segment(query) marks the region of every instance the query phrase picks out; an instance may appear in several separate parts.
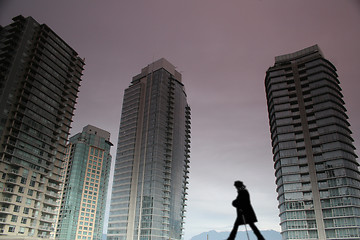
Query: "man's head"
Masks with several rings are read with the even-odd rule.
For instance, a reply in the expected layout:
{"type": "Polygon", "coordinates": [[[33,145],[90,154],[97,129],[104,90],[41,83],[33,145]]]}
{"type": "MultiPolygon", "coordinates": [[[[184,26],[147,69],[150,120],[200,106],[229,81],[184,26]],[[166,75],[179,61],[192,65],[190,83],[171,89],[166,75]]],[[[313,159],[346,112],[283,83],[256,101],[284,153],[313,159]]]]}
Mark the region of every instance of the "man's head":
{"type": "Polygon", "coordinates": [[[239,189],[240,188],[245,188],[245,186],[242,181],[235,181],[234,184],[235,187],[239,189]]]}

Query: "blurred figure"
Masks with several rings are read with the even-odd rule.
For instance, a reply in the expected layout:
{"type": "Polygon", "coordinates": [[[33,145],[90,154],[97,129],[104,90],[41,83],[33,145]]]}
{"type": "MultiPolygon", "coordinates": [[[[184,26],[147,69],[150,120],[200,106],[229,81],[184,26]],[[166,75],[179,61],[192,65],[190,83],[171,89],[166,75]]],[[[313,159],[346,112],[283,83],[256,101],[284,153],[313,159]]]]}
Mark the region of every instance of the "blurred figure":
{"type": "Polygon", "coordinates": [[[265,240],[265,239],[255,225],[255,222],[257,222],[257,219],[254,211],[251,205],[250,201],[250,197],[245,185],[240,181],[235,181],[234,184],[238,192],[237,198],[232,202],[232,205],[236,208],[237,212],[237,217],[232,230],[228,238],[228,240],[234,240],[236,236],[238,229],[239,225],[249,224],[255,235],[257,236],[258,240],[265,240]]]}

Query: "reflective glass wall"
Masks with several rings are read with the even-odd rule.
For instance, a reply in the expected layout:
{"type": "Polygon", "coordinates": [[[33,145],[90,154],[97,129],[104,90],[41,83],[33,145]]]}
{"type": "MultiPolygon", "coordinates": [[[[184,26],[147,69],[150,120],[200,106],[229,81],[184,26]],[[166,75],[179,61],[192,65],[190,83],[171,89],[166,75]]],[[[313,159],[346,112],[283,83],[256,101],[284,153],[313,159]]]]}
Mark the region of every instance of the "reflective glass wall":
{"type": "Polygon", "coordinates": [[[108,229],[108,239],[116,240],[123,239],[181,239],[183,225],[189,163],[190,135],[190,109],[187,103],[183,84],[181,82],[181,75],[175,71],[173,66],[163,58],[142,70],[142,73],[134,77],[130,87],[125,90],[120,128],[118,142],[117,157],[115,169],[108,229]]]}

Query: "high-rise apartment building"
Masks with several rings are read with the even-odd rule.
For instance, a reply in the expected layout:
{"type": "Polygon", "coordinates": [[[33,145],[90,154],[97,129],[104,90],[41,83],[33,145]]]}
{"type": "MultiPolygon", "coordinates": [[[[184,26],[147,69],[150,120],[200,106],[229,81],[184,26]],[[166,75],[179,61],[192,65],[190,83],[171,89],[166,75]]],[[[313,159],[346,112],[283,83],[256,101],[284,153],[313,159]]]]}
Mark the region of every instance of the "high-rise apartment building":
{"type": "Polygon", "coordinates": [[[103,234],[104,220],[111,161],[110,149],[112,145],[110,141],[110,133],[94,126],[88,125],[79,133],[70,138],[66,151],[64,166],[63,170],[65,179],[64,184],[64,188],[57,230],[56,239],[63,240],[85,239],[90,240],[101,240],[103,234]]]}
{"type": "Polygon", "coordinates": [[[187,99],[180,73],[166,60],[162,58],[142,69],[141,73],[133,78],[130,86],[125,90],[119,134],[111,201],[107,239],[112,240],[143,240],[147,239],[156,240],[181,239],[183,230],[184,216],[186,201],[188,178],[190,142],[190,108],[187,103],[187,99]]]}
{"type": "Polygon", "coordinates": [[[16,16],[10,25],[0,28],[0,177],[0,239],[23,239],[54,238],[62,187],[61,182],[61,172],[65,149],[81,79],[84,62],[73,49],[45,24],[40,24],[30,17],[16,16]]]}
{"type": "Polygon", "coordinates": [[[273,150],[273,156],[279,204],[282,233],[283,239],[360,239],[360,176],[349,125],[336,69],[333,64],[324,58],[318,46],[316,45],[297,52],[276,57],[274,66],[268,69],[265,80],[270,126],[273,150]]]}

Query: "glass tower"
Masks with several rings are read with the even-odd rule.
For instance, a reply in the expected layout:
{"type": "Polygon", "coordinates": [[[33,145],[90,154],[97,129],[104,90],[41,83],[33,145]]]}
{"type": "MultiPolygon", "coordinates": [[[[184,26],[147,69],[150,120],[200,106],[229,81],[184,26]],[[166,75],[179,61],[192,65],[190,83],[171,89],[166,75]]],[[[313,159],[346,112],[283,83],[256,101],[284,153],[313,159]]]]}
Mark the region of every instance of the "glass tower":
{"type": "Polygon", "coordinates": [[[316,45],[297,52],[276,57],[274,66],[268,69],[265,80],[272,145],[280,214],[282,234],[283,239],[360,239],[360,177],[355,153],[343,100],[335,67],[327,60],[323,56],[318,46],[316,45]]]}
{"type": "Polygon", "coordinates": [[[16,236],[22,239],[54,238],[62,187],[61,173],[65,149],[81,79],[84,62],[78,56],[76,52],[45,24],[40,24],[30,17],[16,16],[10,25],[4,27],[0,26],[0,239],[12,239],[16,236]]]}
{"type": "Polygon", "coordinates": [[[183,226],[188,180],[190,137],[190,108],[187,103],[185,90],[181,80],[181,74],[175,70],[175,67],[163,58],[142,69],[141,73],[133,78],[130,86],[125,90],[119,134],[116,160],[107,237],[111,240],[156,240],[181,239],[183,226]]]}
{"type": "Polygon", "coordinates": [[[60,211],[56,239],[63,240],[73,240],[77,239],[98,240],[102,239],[108,184],[111,162],[110,149],[112,145],[110,141],[110,133],[101,129],[88,125],[79,133],[70,138],[70,142],[67,146],[63,171],[64,171],[64,189],[60,211]]]}

